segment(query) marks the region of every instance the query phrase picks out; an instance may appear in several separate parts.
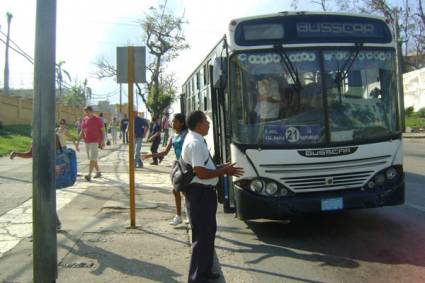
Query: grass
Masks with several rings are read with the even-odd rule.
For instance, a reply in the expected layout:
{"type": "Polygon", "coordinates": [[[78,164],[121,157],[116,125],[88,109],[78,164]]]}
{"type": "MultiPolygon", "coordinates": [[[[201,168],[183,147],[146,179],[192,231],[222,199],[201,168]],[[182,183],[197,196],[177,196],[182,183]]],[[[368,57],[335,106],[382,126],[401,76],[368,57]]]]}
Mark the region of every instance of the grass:
{"type": "MultiPolygon", "coordinates": [[[[32,143],[31,130],[31,125],[7,125],[0,128],[0,157],[7,155],[12,151],[27,151],[32,143]]],[[[67,125],[68,131],[69,129],[70,134],[76,138],[78,137],[76,129],[73,125],[67,125]]]]}
{"type": "Polygon", "coordinates": [[[76,130],[75,126],[71,125],[66,125],[66,127],[68,130],[70,135],[71,135],[75,138],[77,139],[78,137],[77,128],[76,130]]]}
{"type": "Polygon", "coordinates": [[[412,114],[411,116],[407,117],[406,118],[406,127],[415,128],[425,127],[425,118],[419,117],[418,115],[412,114]]]}
{"type": "Polygon", "coordinates": [[[31,133],[31,125],[10,125],[8,126],[3,126],[0,130],[0,156],[8,155],[12,151],[24,151],[28,150],[32,142],[31,133]]]}

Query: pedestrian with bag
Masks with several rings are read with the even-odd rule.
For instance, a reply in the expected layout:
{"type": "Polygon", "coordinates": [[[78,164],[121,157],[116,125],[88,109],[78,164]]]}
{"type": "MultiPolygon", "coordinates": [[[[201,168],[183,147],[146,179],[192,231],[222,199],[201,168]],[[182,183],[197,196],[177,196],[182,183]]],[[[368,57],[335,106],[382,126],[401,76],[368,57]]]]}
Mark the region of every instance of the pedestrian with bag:
{"type": "Polygon", "coordinates": [[[205,114],[201,111],[195,111],[190,113],[187,119],[187,125],[190,130],[185,139],[181,154],[183,161],[190,165],[194,173],[194,177],[190,183],[185,189],[186,204],[192,231],[192,252],[189,271],[188,283],[201,283],[216,279],[221,276],[212,270],[213,266],[214,244],[217,225],[216,221],[217,199],[215,188],[218,182],[218,177],[226,175],[231,176],[242,176],[244,172],[243,168],[237,167],[233,164],[228,163],[216,166],[211,158],[204,136],[208,135],[209,127],[209,123],[205,114]]]}
{"type": "MultiPolygon", "coordinates": [[[[172,122],[172,128],[176,134],[169,138],[167,145],[164,150],[158,153],[142,155],[142,159],[145,159],[153,157],[160,157],[164,158],[170,151],[172,146],[177,160],[180,158],[184,141],[187,134],[188,133],[184,114],[179,113],[174,115],[172,122]]],[[[177,225],[183,223],[182,217],[182,213],[181,206],[182,200],[181,193],[174,188],[173,189],[173,193],[175,201],[176,207],[176,214],[173,219],[168,223],[171,225],[177,225]]]]}
{"type": "MultiPolygon", "coordinates": [[[[71,149],[65,149],[62,146],[59,137],[56,133],[56,150],[55,173],[55,181],[56,189],[64,188],[71,186],[75,183],[77,171],[77,165],[75,152],[71,149]],[[64,156],[64,151],[67,150],[67,157],[64,156]]],[[[8,157],[12,160],[16,157],[27,159],[33,157],[32,146],[25,152],[18,152],[12,151],[8,157]]],[[[62,224],[56,211],[56,227],[57,231],[61,230],[62,224]]]]}

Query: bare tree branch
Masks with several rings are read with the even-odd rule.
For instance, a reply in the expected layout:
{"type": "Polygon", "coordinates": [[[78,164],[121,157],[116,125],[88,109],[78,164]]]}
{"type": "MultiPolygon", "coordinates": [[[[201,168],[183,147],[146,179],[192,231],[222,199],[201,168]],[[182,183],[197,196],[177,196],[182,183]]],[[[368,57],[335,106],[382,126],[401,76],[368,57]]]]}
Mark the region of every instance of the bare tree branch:
{"type": "Polygon", "coordinates": [[[114,77],[116,77],[117,74],[116,67],[110,63],[103,57],[99,57],[95,63],[94,61],[95,66],[96,66],[98,71],[92,74],[95,77],[99,79],[114,77]]]}

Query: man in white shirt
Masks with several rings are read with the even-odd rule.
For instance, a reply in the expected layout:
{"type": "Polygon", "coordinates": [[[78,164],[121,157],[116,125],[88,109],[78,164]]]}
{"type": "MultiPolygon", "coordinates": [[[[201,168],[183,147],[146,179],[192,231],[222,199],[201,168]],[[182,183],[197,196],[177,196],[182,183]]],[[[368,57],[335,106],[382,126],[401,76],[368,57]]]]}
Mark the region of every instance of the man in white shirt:
{"type": "Polygon", "coordinates": [[[190,130],[185,139],[182,151],[182,156],[183,160],[191,165],[196,176],[186,190],[186,203],[192,230],[192,252],[188,280],[189,283],[200,282],[205,282],[216,279],[221,275],[212,271],[215,235],[217,227],[216,221],[217,197],[215,190],[218,181],[218,177],[225,175],[234,176],[242,176],[244,173],[243,169],[232,164],[225,164],[216,166],[210,156],[207,145],[203,137],[207,135],[209,130],[209,123],[205,115],[202,111],[195,111],[190,113],[187,119],[187,125],[190,130]]]}

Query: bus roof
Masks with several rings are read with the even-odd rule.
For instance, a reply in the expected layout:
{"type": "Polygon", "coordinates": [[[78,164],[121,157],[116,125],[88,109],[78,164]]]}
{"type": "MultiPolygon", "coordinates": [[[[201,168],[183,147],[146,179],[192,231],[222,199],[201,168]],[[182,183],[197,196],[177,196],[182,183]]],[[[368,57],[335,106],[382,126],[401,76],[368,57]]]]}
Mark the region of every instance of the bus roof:
{"type": "Polygon", "coordinates": [[[393,40],[392,34],[386,22],[380,17],[361,14],[356,14],[320,12],[284,12],[259,16],[240,18],[231,21],[229,25],[229,45],[231,48],[261,46],[292,45],[299,44],[303,45],[314,44],[351,44],[355,43],[370,44],[390,44],[393,40]]]}
{"type": "Polygon", "coordinates": [[[385,18],[381,17],[381,16],[365,14],[361,13],[355,13],[333,12],[328,12],[308,11],[282,11],[282,12],[267,14],[251,16],[236,18],[232,19],[229,24],[231,24],[234,20],[236,23],[239,22],[249,20],[265,18],[270,18],[272,17],[283,16],[316,15],[330,15],[356,17],[361,17],[380,20],[385,21],[385,18]]]}

